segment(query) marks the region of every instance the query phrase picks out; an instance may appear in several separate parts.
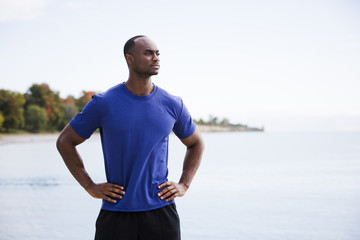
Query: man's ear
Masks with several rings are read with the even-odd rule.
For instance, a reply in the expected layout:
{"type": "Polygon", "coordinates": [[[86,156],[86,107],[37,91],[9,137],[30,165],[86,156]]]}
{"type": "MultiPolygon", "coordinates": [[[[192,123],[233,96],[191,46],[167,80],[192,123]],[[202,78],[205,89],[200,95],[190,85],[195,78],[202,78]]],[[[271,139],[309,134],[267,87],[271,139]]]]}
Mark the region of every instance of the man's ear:
{"type": "Polygon", "coordinates": [[[133,64],[134,62],[134,57],[132,55],[128,54],[126,54],[125,57],[128,64],[129,65],[133,64]]]}

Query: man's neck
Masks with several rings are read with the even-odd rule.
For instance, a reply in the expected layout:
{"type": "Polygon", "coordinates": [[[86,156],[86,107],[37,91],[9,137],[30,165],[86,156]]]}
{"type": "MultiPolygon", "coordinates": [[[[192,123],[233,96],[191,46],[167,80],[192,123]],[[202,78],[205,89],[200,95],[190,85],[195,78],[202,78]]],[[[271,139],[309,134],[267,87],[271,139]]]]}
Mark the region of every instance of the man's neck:
{"type": "Polygon", "coordinates": [[[152,82],[151,77],[147,78],[135,78],[129,77],[129,78],[125,83],[125,84],[129,91],[136,95],[137,95],[141,96],[150,94],[153,91],[154,87],[153,83],[152,82]]]}

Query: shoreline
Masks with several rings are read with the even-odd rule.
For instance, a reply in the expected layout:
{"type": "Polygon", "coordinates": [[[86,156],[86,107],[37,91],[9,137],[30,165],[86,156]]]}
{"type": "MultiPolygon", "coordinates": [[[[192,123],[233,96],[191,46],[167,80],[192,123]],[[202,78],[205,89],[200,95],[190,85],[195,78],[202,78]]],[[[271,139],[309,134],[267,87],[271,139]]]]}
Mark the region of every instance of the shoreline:
{"type": "Polygon", "coordinates": [[[264,129],[257,128],[253,128],[237,126],[228,126],[210,125],[197,125],[197,126],[201,133],[202,132],[248,132],[253,131],[260,132],[264,132],[264,129]]]}
{"type": "MultiPolygon", "coordinates": [[[[23,143],[27,143],[43,141],[55,141],[60,132],[56,132],[54,133],[0,133],[0,145],[10,144],[23,143]]],[[[263,131],[262,129],[254,128],[241,127],[227,126],[219,126],[201,125],[197,125],[198,129],[203,133],[212,132],[236,132],[263,131]]],[[[93,133],[96,134],[98,133],[93,133]]]]}
{"type": "Polygon", "coordinates": [[[0,136],[0,146],[3,145],[9,144],[24,143],[41,142],[54,141],[56,140],[59,133],[31,133],[5,134],[1,133],[0,136]]]}

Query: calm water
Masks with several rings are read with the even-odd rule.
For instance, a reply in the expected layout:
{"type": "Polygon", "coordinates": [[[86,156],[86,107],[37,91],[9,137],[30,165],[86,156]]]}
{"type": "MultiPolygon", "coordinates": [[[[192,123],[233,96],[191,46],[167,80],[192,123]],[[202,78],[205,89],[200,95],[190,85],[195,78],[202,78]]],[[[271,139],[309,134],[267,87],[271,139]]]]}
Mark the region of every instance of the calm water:
{"type": "MultiPolygon", "coordinates": [[[[184,240],[212,239],[279,240],[289,239],[294,240],[360,240],[360,133],[203,133],[206,144],[206,150],[201,167],[186,197],[177,199],[177,204],[182,226],[182,235],[184,240]]],[[[38,240],[59,239],[93,239],[95,221],[101,204],[100,200],[92,199],[72,178],[55,149],[55,135],[52,140],[0,145],[0,240],[34,239],[38,240]]],[[[105,180],[99,136],[95,135],[79,147],[89,173],[97,181],[105,180]]],[[[180,177],[182,161],[185,149],[172,134],[169,164],[171,180],[176,180],[180,177]]]]}

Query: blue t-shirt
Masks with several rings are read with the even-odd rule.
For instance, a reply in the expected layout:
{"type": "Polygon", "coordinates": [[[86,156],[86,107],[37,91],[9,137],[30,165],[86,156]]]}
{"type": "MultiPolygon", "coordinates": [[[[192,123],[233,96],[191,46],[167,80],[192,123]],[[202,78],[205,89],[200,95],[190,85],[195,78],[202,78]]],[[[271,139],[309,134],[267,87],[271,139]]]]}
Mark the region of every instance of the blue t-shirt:
{"type": "Polygon", "coordinates": [[[124,186],[125,194],[121,200],[118,199],[116,204],[103,200],[102,209],[112,211],[125,211],[129,212],[150,210],[162,207],[172,203],[160,199],[156,194],[161,190],[156,187],[162,183],[168,181],[168,146],[169,134],[173,131],[179,139],[184,139],[192,135],[196,127],[181,98],[171,95],[155,85],[150,95],[139,96],[130,92],[124,83],[122,83],[101,94],[93,95],[92,99],[77,116],[72,119],[70,124],[77,134],[85,139],[89,138],[96,129],[100,129],[107,181],[124,186]]]}

